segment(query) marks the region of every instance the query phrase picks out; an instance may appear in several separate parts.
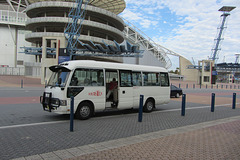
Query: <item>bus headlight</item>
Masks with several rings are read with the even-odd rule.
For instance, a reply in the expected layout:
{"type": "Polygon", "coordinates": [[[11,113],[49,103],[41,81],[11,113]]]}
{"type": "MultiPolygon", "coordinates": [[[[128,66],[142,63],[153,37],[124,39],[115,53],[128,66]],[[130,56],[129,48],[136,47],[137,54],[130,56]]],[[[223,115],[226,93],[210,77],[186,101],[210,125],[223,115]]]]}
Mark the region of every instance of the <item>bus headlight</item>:
{"type": "Polygon", "coordinates": [[[67,100],[59,100],[61,106],[67,106],[67,100]]]}

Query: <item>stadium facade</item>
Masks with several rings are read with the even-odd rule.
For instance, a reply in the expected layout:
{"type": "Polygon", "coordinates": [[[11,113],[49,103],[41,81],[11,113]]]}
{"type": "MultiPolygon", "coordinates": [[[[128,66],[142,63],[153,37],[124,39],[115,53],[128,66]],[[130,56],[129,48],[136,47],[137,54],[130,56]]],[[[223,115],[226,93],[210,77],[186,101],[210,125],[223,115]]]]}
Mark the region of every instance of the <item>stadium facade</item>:
{"type": "Polygon", "coordinates": [[[24,60],[29,61],[33,61],[34,57],[23,54],[19,54],[20,50],[19,46],[28,46],[32,44],[26,41],[25,40],[25,35],[27,31],[25,29],[25,23],[27,19],[27,17],[25,13],[25,9],[27,5],[25,2],[19,3],[17,2],[19,1],[11,1],[1,0],[0,3],[0,43],[0,49],[1,47],[0,54],[1,58],[0,59],[0,64],[1,66],[5,66],[16,67],[16,66],[23,67],[24,61],[24,60]]]}
{"type": "MultiPolygon", "coordinates": [[[[2,50],[0,52],[1,60],[0,65],[8,65],[12,67],[21,66],[28,68],[34,68],[41,67],[41,69],[37,71],[36,75],[41,75],[43,83],[49,76],[48,66],[58,63],[59,48],[66,48],[67,41],[64,35],[64,31],[69,21],[68,13],[74,5],[74,1],[59,1],[28,0],[22,1],[15,1],[15,3],[10,4],[8,0],[4,1],[1,1],[0,11],[1,17],[1,25],[0,32],[5,35],[1,42],[7,40],[6,45],[1,43],[2,50]],[[24,54],[20,47],[29,47],[24,54]],[[54,50],[46,50],[50,48],[54,50]],[[54,55],[50,53],[55,52],[54,55]]],[[[104,56],[106,57],[84,56],[76,56],[76,59],[91,59],[109,61],[114,61],[122,63],[131,63],[158,66],[162,66],[168,68],[171,66],[171,62],[166,54],[175,54],[175,53],[155,43],[148,37],[130,23],[117,16],[125,9],[126,5],[125,0],[90,0],[89,4],[86,7],[86,17],[82,25],[81,35],[79,38],[80,41],[94,47],[90,42],[104,46],[105,43],[109,45],[115,45],[115,42],[125,45],[126,41],[138,46],[140,50],[144,50],[143,56],[142,58],[118,57],[104,56]]]]}

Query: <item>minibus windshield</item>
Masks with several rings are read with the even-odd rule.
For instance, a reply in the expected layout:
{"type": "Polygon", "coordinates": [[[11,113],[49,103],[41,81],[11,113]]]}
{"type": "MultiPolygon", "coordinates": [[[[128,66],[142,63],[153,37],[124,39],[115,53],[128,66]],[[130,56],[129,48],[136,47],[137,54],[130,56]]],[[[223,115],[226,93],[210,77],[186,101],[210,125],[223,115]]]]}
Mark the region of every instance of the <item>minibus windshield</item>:
{"type": "Polygon", "coordinates": [[[49,80],[48,85],[48,86],[57,87],[65,87],[68,77],[70,72],[62,71],[61,69],[56,72],[53,72],[49,80]]]}

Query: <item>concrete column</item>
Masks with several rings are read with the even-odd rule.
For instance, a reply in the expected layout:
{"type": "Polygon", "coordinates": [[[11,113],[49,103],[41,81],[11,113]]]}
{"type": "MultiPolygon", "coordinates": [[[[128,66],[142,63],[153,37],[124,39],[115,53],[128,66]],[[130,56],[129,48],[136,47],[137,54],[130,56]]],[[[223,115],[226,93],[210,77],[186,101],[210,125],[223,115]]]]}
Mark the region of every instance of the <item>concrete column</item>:
{"type": "Polygon", "coordinates": [[[46,79],[47,81],[50,78],[51,74],[50,70],[48,68],[53,65],[57,65],[58,64],[59,48],[66,48],[66,41],[65,37],[43,37],[42,40],[42,59],[41,76],[41,83],[44,84],[46,79]],[[50,39],[51,43],[51,47],[53,48],[56,47],[56,57],[51,58],[47,58],[46,47],[47,49],[47,40],[49,41],[50,39]],[[56,46],[54,46],[54,43],[56,43],[56,46]]]}
{"type": "Polygon", "coordinates": [[[18,39],[18,29],[16,26],[15,31],[15,37],[14,42],[15,40],[14,45],[14,67],[17,67],[17,53],[18,41],[17,43],[18,39]]]}
{"type": "Polygon", "coordinates": [[[46,57],[46,53],[47,41],[45,37],[43,37],[42,40],[42,60],[41,75],[41,83],[44,84],[45,82],[46,71],[44,61],[45,63],[46,57]]]}

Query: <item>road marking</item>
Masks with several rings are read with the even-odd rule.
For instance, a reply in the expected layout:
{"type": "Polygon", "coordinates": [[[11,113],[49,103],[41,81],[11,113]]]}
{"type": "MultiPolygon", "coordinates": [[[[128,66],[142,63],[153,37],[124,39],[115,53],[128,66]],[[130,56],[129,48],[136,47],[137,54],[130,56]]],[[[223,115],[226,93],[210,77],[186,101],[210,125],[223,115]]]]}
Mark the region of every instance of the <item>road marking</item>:
{"type": "Polygon", "coordinates": [[[37,123],[23,124],[17,125],[5,126],[1,126],[0,129],[16,128],[19,127],[34,126],[40,125],[53,124],[61,123],[69,121],[70,120],[66,120],[64,121],[60,121],[46,122],[37,123]]]}

